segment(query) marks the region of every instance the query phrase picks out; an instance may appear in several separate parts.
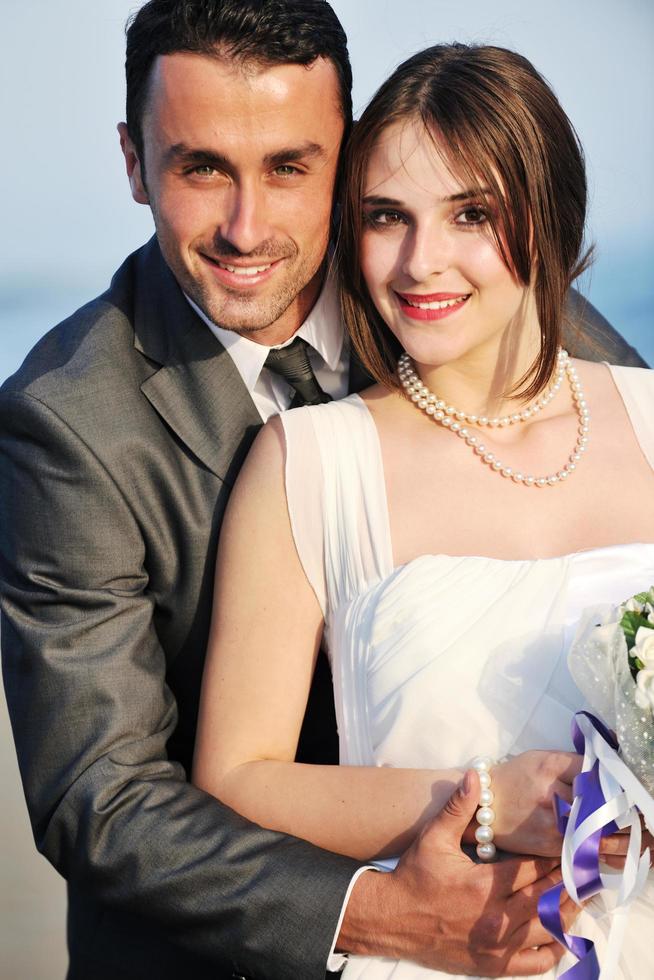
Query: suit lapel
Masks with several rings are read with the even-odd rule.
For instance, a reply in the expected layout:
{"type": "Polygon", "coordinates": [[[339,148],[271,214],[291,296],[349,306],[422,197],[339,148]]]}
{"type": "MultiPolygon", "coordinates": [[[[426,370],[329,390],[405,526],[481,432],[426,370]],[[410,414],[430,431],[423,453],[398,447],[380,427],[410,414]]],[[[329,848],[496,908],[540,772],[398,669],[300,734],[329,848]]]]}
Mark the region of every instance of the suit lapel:
{"type": "Polygon", "coordinates": [[[141,390],[159,414],[191,451],[222,480],[233,483],[247,451],[261,423],[261,419],[248,391],[228,354],[187,302],[153,239],[137,256],[135,303],[133,314],[136,349],[154,362],[155,370],[142,384],[141,390]]]}

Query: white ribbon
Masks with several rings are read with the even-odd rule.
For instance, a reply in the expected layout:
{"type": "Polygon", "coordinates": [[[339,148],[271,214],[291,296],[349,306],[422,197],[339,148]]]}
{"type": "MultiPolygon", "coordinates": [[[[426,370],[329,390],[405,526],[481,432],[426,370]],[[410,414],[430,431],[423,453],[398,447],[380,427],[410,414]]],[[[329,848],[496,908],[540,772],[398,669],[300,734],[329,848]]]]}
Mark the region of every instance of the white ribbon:
{"type": "MultiPolygon", "coordinates": [[[[599,760],[599,779],[606,803],[591,814],[575,829],[576,820],[581,804],[580,796],[575,798],[570,813],[562,847],[562,877],[567,892],[578,905],[582,904],[575,885],[573,860],[575,852],[586,839],[613,820],[620,829],[629,829],[630,839],[623,869],[617,872],[599,872],[603,888],[615,894],[615,901],[600,980],[612,980],[616,971],[631,904],[644,888],[650,865],[650,848],[640,855],[642,836],[639,811],[650,833],[654,833],[654,800],[584,713],[578,713],[575,720],[585,739],[585,750],[582,772],[589,772],[599,760]]],[[[603,913],[586,910],[596,918],[603,913]]]]}

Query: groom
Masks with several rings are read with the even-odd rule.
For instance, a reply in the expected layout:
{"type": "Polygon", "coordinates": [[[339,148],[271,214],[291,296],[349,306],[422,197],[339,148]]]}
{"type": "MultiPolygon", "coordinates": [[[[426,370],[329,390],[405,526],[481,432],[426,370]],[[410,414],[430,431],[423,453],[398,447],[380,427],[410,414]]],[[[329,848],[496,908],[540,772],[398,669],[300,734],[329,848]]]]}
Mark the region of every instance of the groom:
{"type": "MultiPolygon", "coordinates": [[[[222,515],[241,462],[262,420],[301,398],[339,397],[363,381],[349,360],[326,259],[341,143],[351,121],[351,77],[343,30],[324,0],[150,0],[133,19],[127,38],[127,122],[119,127],[132,195],[152,209],[157,237],[125,261],[108,290],[46,336],[0,393],[0,562],[4,680],[36,844],[68,881],[70,980],[121,980],[246,977],[312,980],[341,965],[331,947],[415,960],[456,973],[538,973],[550,963],[546,937],[535,923],[535,901],[553,862],[514,862],[470,869],[457,843],[474,810],[474,785],[458,795],[391,876],[359,871],[357,863],[252,825],[187,783],[211,604],[213,562],[222,515]],[[268,361],[269,350],[299,337],[308,360],[303,383],[289,384],[287,352],[268,361]]],[[[634,364],[634,354],[597,318],[588,327],[608,343],[597,356],[634,364]]]]}

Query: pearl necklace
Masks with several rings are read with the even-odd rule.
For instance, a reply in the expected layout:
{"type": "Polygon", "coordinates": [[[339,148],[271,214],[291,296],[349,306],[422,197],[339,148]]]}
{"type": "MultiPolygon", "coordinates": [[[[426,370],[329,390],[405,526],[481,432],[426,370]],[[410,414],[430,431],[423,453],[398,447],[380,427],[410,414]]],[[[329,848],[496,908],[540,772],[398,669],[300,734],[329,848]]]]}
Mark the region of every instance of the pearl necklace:
{"type": "Polygon", "coordinates": [[[580,460],[587,449],[590,415],[576,369],[572,364],[566,351],[559,349],[554,377],[547,389],[537,400],[521,412],[496,418],[481,417],[458,410],[440,399],[424,385],[415,370],[408,354],[403,353],[398,361],[398,375],[402,386],[408,398],[428,416],[463,439],[483,462],[500,475],[524,486],[541,488],[563,482],[575,471],[580,460]],[[565,374],[567,378],[578,417],[578,433],[574,448],[565,465],[552,475],[537,477],[517,471],[502,462],[482,444],[479,437],[469,430],[465,424],[491,428],[504,427],[530,419],[541,411],[552,399],[560,389],[565,374]]]}

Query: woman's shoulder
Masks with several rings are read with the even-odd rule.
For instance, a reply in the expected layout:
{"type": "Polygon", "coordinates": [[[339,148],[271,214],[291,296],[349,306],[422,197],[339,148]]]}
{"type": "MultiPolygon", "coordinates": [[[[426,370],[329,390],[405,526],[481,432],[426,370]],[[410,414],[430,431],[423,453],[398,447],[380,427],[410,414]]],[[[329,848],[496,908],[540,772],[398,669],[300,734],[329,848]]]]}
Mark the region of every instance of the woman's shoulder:
{"type": "Polygon", "coordinates": [[[283,479],[285,456],[285,446],[284,433],[277,416],[265,423],[256,436],[247,454],[236,480],[232,495],[265,495],[277,491],[283,491],[283,479]]]}
{"type": "Polygon", "coordinates": [[[630,366],[611,364],[607,362],[600,362],[582,360],[575,361],[585,381],[599,388],[603,387],[608,388],[612,385],[616,386],[620,391],[627,390],[641,391],[646,393],[654,391],[654,370],[648,367],[630,366]]]}
{"type": "Polygon", "coordinates": [[[359,394],[352,394],[344,398],[312,406],[304,406],[290,409],[282,413],[277,419],[287,439],[306,436],[310,431],[316,434],[325,429],[331,430],[337,427],[345,427],[356,426],[359,421],[365,418],[367,408],[359,394]]]}
{"type": "Polygon", "coordinates": [[[305,406],[291,409],[283,413],[283,418],[296,417],[301,414],[312,416],[317,416],[325,413],[332,414],[336,413],[343,414],[354,414],[361,411],[363,399],[365,392],[360,393],[353,393],[342,398],[328,401],[317,405],[305,406]]]}
{"type": "Polygon", "coordinates": [[[651,368],[642,367],[615,365],[607,365],[611,378],[618,391],[627,404],[638,404],[651,407],[654,396],[654,372],[651,368]]]}
{"type": "Polygon", "coordinates": [[[618,399],[626,411],[641,449],[650,464],[654,469],[654,371],[648,368],[616,365],[606,365],[608,377],[613,388],[605,404],[613,404],[618,399]]]}
{"type": "Polygon", "coordinates": [[[639,385],[650,385],[654,384],[654,370],[649,367],[616,365],[612,364],[606,364],[610,372],[614,377],[619,376],[626,383],[631,383],[639,385]]]}
{"type": "Polygon", "coordinates": [[[281,475],[288,466],[289,460],[300,460],[303,468],[308,468],[311,460],[318,457],[322,458],[327,447],[340,447],[341,451],[350,443],[358,444],[367,434],[371,424],[370,415],[363,400],[358,395],[354,394],[345,398],[313,406],[304,406],[287,410],[267,421],[257,435],[247,456],[239,482],[257,483],[260,479],[267,487],[272,483],[279,484],[281,475]]]}

